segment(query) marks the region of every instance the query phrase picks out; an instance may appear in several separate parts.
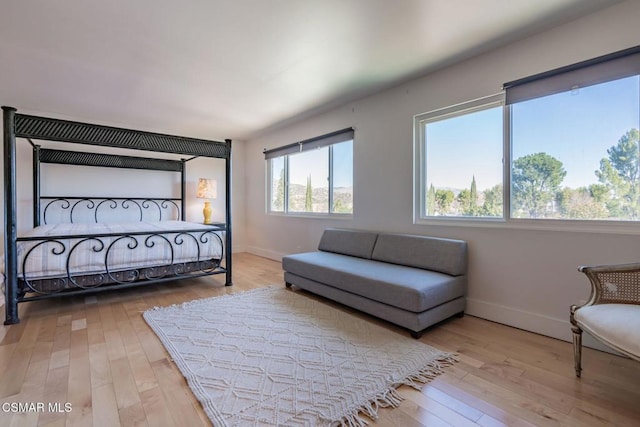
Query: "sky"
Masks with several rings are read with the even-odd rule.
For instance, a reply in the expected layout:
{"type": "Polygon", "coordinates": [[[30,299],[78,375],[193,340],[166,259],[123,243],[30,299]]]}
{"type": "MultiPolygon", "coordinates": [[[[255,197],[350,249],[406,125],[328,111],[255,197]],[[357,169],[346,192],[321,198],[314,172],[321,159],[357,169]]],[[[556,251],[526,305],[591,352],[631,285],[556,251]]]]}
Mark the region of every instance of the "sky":
{"type": "MultiPolygon", "coordinates": [[[[599,168],[600,160],[608,156],[606,150],[615,144],[631,128],[640,128],[640,77],[635,76],[515,104],[512,107],[512,159],[543,151],[562,161],[567,174],[561,186],[574,188],[598,182],[594,171],[599,168]]],[[[502,107],[492,109],[427,124],[427,182],[438,188],[468,188],[474,175],[480,191],[502,182],[502,107]]]]}
{"type": "MultiPolygon", "coordinates": [[[[312,187],[316,188],[327,187],[328,173],[328,146],[303,152],[289,156],[289,172],[290,182],[296,184],[306,185],[307,177],[311,175],[312,187]]],[[[352,172],[353,166],[353,141],[347,141],[333,145],[334,179],[334,187],[347,187],[352,186],[353,180],[352,172]]],[[[274,159],[275,168],[279,171],[283,164],[282,158],[274,159]]]]}
{"type": "Polygon", "coordinates": [[[427,147],[426,152],[426,166],[428,187],[432,184],[437,188],[469,188],[474,176],[478,190],[484,190],[502,182],[502,107],[496,107],[469,114],[429,123],[426,132],[427,147]]]}

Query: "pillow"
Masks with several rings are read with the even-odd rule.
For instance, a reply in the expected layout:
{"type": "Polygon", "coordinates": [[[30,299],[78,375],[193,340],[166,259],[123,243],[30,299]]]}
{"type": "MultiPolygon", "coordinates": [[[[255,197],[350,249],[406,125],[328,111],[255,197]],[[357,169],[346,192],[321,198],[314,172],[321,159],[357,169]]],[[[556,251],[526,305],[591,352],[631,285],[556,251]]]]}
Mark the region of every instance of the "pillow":
{"type": "Polygon", "coordinates": [[[319,251],[332,252],[367,259],[371,259],[374,246],[379,233],[365,231],[342,229],[329,228],[324,231],[318,246],[319,251]]]}
{"type": "Polygon", "coordinates": [[[467,266],[467,245],[465,241],[438,238],[425,236],[397,234],[380,234],[376,242],[372,257],[375,260],[440,272],[454,276],[466,274],[467,266]]]}

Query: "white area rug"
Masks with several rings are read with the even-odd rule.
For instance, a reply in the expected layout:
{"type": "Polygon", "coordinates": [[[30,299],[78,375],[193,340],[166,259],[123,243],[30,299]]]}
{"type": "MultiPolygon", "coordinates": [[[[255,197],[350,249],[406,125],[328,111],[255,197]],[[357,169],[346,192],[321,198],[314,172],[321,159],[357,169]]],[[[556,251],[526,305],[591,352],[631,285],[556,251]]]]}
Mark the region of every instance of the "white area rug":
{"type": "Polygon", "coordinates": [[[144,317],[166,347],[215,426],[308,426],[333,425],[364,426],[367,418],[376,419],[378,407],[397,406],[403,398],[394,389],[403,383],[418,388],[442,372],[442,368],[455,361],[455,355],[442,352],[411,338],[407,334],[394,332],[293,291],[278,287],[269,287],[220,297],[194,301],[176,306],[152,309],[144,313],[144,317]]]}

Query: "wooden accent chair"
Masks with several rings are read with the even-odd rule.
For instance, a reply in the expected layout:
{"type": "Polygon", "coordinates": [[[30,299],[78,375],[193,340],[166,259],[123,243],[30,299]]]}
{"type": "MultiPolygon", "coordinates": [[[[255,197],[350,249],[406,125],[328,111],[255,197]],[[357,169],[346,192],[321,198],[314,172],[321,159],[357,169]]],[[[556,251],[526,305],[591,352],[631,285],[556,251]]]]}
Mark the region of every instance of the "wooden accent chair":
{"type": "Polygon", "coordinates": [[[581,377],[582,334],[583,330],[613,349],[635,360],[640,361],[640,263],[628,264],[592,266],[581,266],[577,269],[588,277],[592,285],[591,296],[585,304],[580,306],[572,305],[570,309],[570,321],[572,325],[575,367],[576,376],[581,377]]]}

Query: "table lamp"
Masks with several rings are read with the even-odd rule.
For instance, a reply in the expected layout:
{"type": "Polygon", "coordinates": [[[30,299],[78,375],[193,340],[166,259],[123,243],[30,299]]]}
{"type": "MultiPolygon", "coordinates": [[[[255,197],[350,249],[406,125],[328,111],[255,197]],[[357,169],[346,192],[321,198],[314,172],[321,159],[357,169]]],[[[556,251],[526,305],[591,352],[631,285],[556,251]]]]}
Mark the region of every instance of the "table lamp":
{"type": "Polygon", "coordinates": [[[205,200],[203,209],[204,221],[205,224],[211,224],[212,209],[210,203],[210,199],[216,199],[217,195],[217,184],[216,180],[210,179],[200,178],[198,184],[198,188],[196,197],[202,199],[209,199],[209,200],[205,200]]]}

